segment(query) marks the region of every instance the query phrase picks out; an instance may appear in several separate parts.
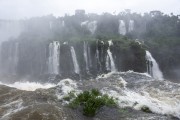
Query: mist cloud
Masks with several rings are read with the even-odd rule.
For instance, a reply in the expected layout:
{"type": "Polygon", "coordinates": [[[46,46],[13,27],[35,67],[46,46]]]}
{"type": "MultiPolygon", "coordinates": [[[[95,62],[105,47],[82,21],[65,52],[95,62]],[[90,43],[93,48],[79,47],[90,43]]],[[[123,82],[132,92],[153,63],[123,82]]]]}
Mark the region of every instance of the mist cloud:
{"type": "Polygon", "coordinates": [[[34,16],[41,16],[49,14],[53,14],[56,16],[63,16],[65,13],[74,14],[74,10],[79,9],[84,9],[88,12],[99,13],[108,12],[112,13],[115,11],[117,13],[125,9],[130,9],[134,12],[142,13],[151,11],[152,10],[159,10],[165,13],[170,13],[172,12],[176,14],[180,14],[180,10],[179,8],[180,4],[180,0],[64,0],[15,0],[0,0],[0,19],[21,19],[28,18],[34,16]]]}

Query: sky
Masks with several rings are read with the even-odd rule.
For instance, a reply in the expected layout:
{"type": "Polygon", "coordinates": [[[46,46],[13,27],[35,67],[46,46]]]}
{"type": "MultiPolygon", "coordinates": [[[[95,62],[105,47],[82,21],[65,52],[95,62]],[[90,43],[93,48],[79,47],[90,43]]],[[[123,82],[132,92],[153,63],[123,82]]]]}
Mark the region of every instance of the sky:
{"type": "Polygon", "coordinates": [[[125,9],[131,9],[132,12],[143,13],[148,12],[154,10],[159,10],[167,14],[173,12],[175,15],[180,14],[180,0],[0,0],[0,19],[26,19],[31,17],[42,16],[52,14],[55,16],[64,16],[65,13],[72,15],[76,9],[83,9],[88,13],[96,13],[100,14],[104,12],[114,13],[115,12],[117,14],[125,9]]]}

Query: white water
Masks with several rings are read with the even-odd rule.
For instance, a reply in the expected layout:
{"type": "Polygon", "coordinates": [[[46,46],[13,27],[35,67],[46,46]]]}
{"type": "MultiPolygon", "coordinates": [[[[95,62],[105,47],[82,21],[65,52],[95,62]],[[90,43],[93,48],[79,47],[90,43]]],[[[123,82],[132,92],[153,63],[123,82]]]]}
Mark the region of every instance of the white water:
{"type": "Polygon", "coordinates": [[[102,69],[100,59],[99,57],[100,55],[98,48],[98,40],[96,43],[97,47],[96,45],[96,54],[97,66],[98,64],[101,72],[102,69]]]}
{"type": "Polygon", "coordinates": [[[88,56],[89,62],[89,66],[92,67],[91,54],[91,50],[89,44],[88,46],[88,56]]]}
{"type": "Polygon", "coordinates": [[[113,72],[117,71],[115,65],[113,57],[111,52],[109,48],[107,51],[107,52],[110,59],[111,71],[112,72],[113,72]]]}
{"type": "Polygon", "coordinates": [[[62,22],[62,27],[66,26],[65,25],[65,22],[63,20],[62,22]]]}
{"type": "Polygon", "coordinates": [[[111,70],[110,65],[110,59],[108,55],[106,57],[106,70],[109,71],[111,70]]]}
{"type": "MultiPolygon", "coordinates": [[[[180,84],[178,84],[166,81],[159,81],[153,80],[153,79],[148,81],[145,79],[141,81],[136,81],[135,79],[139,80],[138,79],[138,76],[148,78],[149,80],[149,75],[142,73],[138,73],[130,71],[131,72],[121,72],[120,74],[127,75],[130,73],[138,75],[134,78],[135,81],[132,83],[128,82],[120,76],[114,77],[113,77],[114,81],[110,83],[112,84],[101,89],[102,94],[107,94],[117,99],[118,105],[121,107],[131,107],[140,111],[143,106],[147,106],[152,112],[160,114],[168,115],[172,115],[177,117],[180,118],[180,100],[179,96],[180,88],[180,84]],[[129,84],[134,87],[130,88],[132,87],[129,88],[125,86],[129,84]]],[[[104,75],[103,76],[103,77],[100,76],[96,79],[100,79],[103,83],[102,78],[104,78],[104,82],[109,80],[113,78],[111,77],[118,74],[120,73],[109,73],[104,75]]]]}
{"type": "Polygon", "coordinates": [[[179,115],[180,109],[180,102],[178,102],[178,99],[169,98],[169,96],[167,97],[164,96],[164,97],[160,99],[158,98],[153,97],[147,92],[137,93],[137,92],[126,89],[124,91],[123,90],[121,94],[116,91],[112,90],[109,90],[105,88],[101,90],[104,94],[109,94],[107,95],[113,96],[113,97],[118,99],[118,103],[120,107],[133,107],[134,109],[141,110],[141,109],[143,106],[147,106],[153,112],[161,114],[170,114],[175,116],[179,118],[180,118],[180,113],[179,115]],[[167,100],[169,101],[166,101],[167,100]]]}
{"type": "Polygon", "coordinates": [[[48,66],[48,73],[51,74],[59,74],[59,62],[60,48],[60,43],[56,41],[54,41],[54,42],[49,44],[49,51],[48,66]]]}
{"type": "Polygon", "coordinates": [[[16,100],[12,102],[5,104],[1,106],[0,107],[2,109],[4,109],[4,114],[5,115],[1,116],[0,120],[9,120],[10,118],[9,119],[10,115],[11,115],[15,113],[24,109],[25,108],[27,107],[23,107],[22,103],[23,105],[23,100],[21,99],[17,99],[19,100],[16,100]]]}
{"type": "Polygon", "coordinates": [[[112,40],[110,40],[108,42],[109,43],[109,47],[107,51],[107,54],[108,54],[107,58],[106,58],[106,68],[107,68],[107,71],[110,68],[111,72],[114,72],[117,71],[111,51],[110,51],[110,46],[112,46],[113,44],[112,40]],[[109,60],[110,60],[110,66],[109,66],[109,60]],[[111,67],[110,67],[111,66],[111,67]]]}
{"type": "Polygon", "coordinates": [[[50,30],[52,30],[52,20],[51,22],[50,20],[49,25],[50,30]]]}
{"type": "Polygon", "coordinates": [[[12,67],[11,65],[12,69],[12,72],[15,76],[16,72],[16,71],[18,64],[18,62],[19,58],[18,60],[19,56],[19,43],[15,43],[15,51],[12,52],[14,52],[14,56],[12,53],[13,58],[12,59],[12,67]]]}
{"type": "Polygon", "coordinates": [[[86,26],[87,26],[87,25],[89,21],[83,21],[85,22],[81,22],[81,27],[86,26]]]}
{"type": "Polygon", "coordinates": [[[160,69],[158,64],[155,59],[154,59],[149,51],[146,51],[146,60],[148,61],[147,66],[147,70],[148,68],[147,72],[154,78],[159,80],[163,80],[163,78],[164,80],[163,75],[160,69]]]}
{"type": "Polygon", "coordinates": [[[2,83],[0,82],[1,85],[5,85],[11,87],[16,88],[20,90],[31,91],[35,91],[35,90],[40,88],[45,89],[52,88],[50,87],[55,87],[56,85],[55,84],[47,83],[43,84],[36,82],[32,82],[26,81],[28,82],[16,82],[12,84],[8,84],[2,83]]]}
{"type": "Polygon", "coordinates": [[[6,59],[2,65],[2,66],[5,67],[0,69],[4,72],[12,75],[16,75],[16,72],[18,71],[16,71],[18,63],[19,53],[19,43],[15,42],[17,43],[14,43],[10,44],[7,51],[6,50],[7,57],[7,61],[6,59]]]}
{"type": "Polygon", "coordinates": [[[71,46],[71,53],[74,67],[74,72],[78,74],[80,74],[79,64],[78,63],[75,51],[73,46],[71,46]]]}
{"type": "Polygon", "coordinates": [[[129,32],[130,32],[134,30],[134,20],[130,20],[129,23],[128,33],[129,32]]]}
{"type": "Polygon", "coordinates": [[[60,81],[57,85],[59,88],[58,89],[62,92],[57,92],[56,95],[58,98],[59,99],[61,99],[65,97],[66,96],[68,96],[68,93],[72,92],[76,94],[80,92],[80,90],[78,90],[78,87],[76,81],[74,81],[70,79],[64,79],[60,81]]]}
{"type": "MultiPolygon", "coordinates": [[[[28,90],[32,90],[30,91],[36,90],[33,88],[41,88],[45,89],[57,86],[56,89],[56,94],[59,99],[61,99],[67,96],[69,92],[73,91],[76,95],[80,93],[81,92],[83,92],[77,88],[82,88],[85,86],[93,87],[92,86],[97,85],[103,94],[107,94],[112,97],[117,98],[117,100],[119,107],[131,107],[135,109],[139,110],[144,106],[146,106],[154,113],[162,114],[167,115],[172,115],[177,117],[180,118],[180,99],[179,95],[180,91],[180,84],[170,82],[166,81],[157,81],[153,79],[149,80],[148,79],[150,78],[147,74],[134,72],[133,71],[129,71],[127,72],[113,72],[106,74],[102,76],[98,76],[95,80],[84,81],[78,82],[76,80],[66,79],[60,81],[57,85],[53,84],[41,84],[37,86],[38,83],[34,83],[26,82],[22,83],[18,82],[15,84],[11,84],[11,86],[15,87],[19,89],[28,90]],[[128,82],[127,82],[129,77],[131,80],[134,75],[133,79],[128,82]],[[143,80],[139,82],[139,78],[143,78],[143,80]],[[27,87],[30,85],[32,88],[27,87]],[[130,88],[127,86],[131,86],[130,88]]],[[[17,109],[18,110],[22,109],[23,107],[21,106],[23,101],[19,100],[11,103],[5,104],[6,106],[8,105],[12,107],[12,106],[16,106],[18,107],[13,107],[8,113],[15,113],[17,109]]],[[[4,117],[9,116],[9,114],[5,114],[4,117]]]]}
{"type": "Polygon", "coordinates": [[[83,26],[87,27],[88,30],[93,34],[94,34],[97,28],[97,21],[85,21],[81,23],[81,28],[83,26]]]}
{"type": "Polygon", "coordinates": [[[124,35],[126,34],[126,26],[124,21],[123,20],[119,20],[119,34],[124,35]]]}
{"type": "Polygon", "coordinates": [[[93,22],[89,22],[88,27],[88,28],[91,32],[93,35],[95,33],[97,26],[97,21],[91,21],[93,22]]]}
{"type": "Polygon", "coordinates": [[[109,40],[108,42],[109,46],[112,46],[113,44],[112,40],[109,40]]]}
{"type": "Polygon", "coordinates": [[[83,45],[84,49],[84,52],[83,52],[86,65],[86,71],[89,71],[88,56],[88,45],[85,41],[84,43],[84,47],[83,45]]]}

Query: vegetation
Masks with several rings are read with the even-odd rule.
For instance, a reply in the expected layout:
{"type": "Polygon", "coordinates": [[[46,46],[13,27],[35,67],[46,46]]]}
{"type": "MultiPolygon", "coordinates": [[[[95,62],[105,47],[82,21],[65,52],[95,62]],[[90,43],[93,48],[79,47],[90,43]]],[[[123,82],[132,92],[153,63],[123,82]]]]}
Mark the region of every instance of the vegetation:
{"type": "MultiPolygon", "coordinates": [[[[122,72],[133,68],[134,71],[140,72],[144,72],[144,68],[145,64],[141,65],[138,63],[145,63],[143,48],[139,48],[140,46],[136,43],[132,42],[137,39],[144,42],[152,54],[157,61],[166,78],[171,79],[179,79],[180,65],[179,59],[180,59],[179,49],[180,47],[180,16],[172,14],[170,15],[165,14],[159,11],[152,11],[148,13],[144,13],[144,15],[136,13],[133,13],[129,10],[125,10],[116,15],[108,13],[103,13],[102,15],[94,14],[70,15],[72,16],[67,15],[57,18],[51,15],[47,16],[39,17],[28,19],[24,21],[17,21],[24,26],[24,30],[21,34],[15,41],[20,41],[21,45],[28,50],[22,50],[26,52],[25,55],[29,54],[27,60],[29,64],[30,63],[28,60],[34,61],[35,56],[42,56],[34,53],[38,53],[34,47],[42,46],[47,48],[48,43],[52,41],[69,42],[69,45],[73,45],[87,41],[91,44],[92,49],[96,48],[96,41],[98,40],[107,42],[108,40],[112,39],[114,43],[114,48],[111,48],[111,50],[119,49],[118,53],[122,55],[118,57],[116,54],[117,59],[119,60],[118,65],[122,72]],[[87,27],[82,27],[81,23],[85,21],[97,21],[96,32],[93,34],[89,31],[87,27]],[[125,35],[120,35],[118,29],[119,31],[119,20],[123,20],[125,22],[127,34],[125,35]],[[134,31],[128,31],[129,23],[130,19],[134,21],[134,31]],[[30,56],[29,49],[32,49],[34,54],[30,56]]],[[[27,74],[32,70],[24,71],[24,66],[26,60],[23,60],[24,64],[18,68],[20,74],[27,74]]],[[[40,63],[36,63],[38,64],[27,65],[26,69],[31,69],[36,67],[40,63]]],[[[41,74],[39,68],[31,74],[41,74]]],[[[80,46],[76,45],[80,50],[80,55],[77,55],[79,60],[83,58],[78,57],[82,54],[80,46]]],[[[23,59],[27,57],[22,56],[23,59]]],[[[93,50],[92,53],[96,53],[93,50]]]]}
{"type": "Polygon", "coordinates": [[[141,109],[143,112],[152,113],[152,112],[149,107],[145,106],[142,106],[141,109]]]}
{"type": "Polygon", "coordinates": [[[93,89],[90,91],[85,91],[82,93],[81,93],[69,103],[69,106],[72,108],[77,108],[79,106],[83,107],[83,113],[85,116],[89,116],[90,117],[95,116],[95,115],[101,107],[106,106],[115,107],[117,105],[114,98],[110,97],[107,95],[102,95],[97,89],[93,89]]]}

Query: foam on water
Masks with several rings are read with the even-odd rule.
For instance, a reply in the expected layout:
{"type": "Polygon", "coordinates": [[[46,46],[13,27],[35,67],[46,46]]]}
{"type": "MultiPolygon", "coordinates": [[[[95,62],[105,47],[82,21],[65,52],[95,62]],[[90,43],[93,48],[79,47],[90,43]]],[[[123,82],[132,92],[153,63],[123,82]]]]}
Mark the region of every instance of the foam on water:
{"type": "Polygon", "coordinates": [[[60,99],[61,99],[68,95],[68,93],[72,92],[72,90],[75,94],[80,92],[77,87],[77,83],[74,81],[70,79],[65,79],[61,80],[57,85],[58,85],[58,90],[56,94],[59,100],[60,99]]]}
{"type": "Polygon", "coordinates": [[[4,105],[0,106],[0,108],[5,109],[6,109],[5,113],[4,114],[0,119],[1,120],[6,120],[10,118],[8,117],[12,114],[22,110],[22,109],[27,108],[22,106],[23,102],[22,99],[19,99],[17,100],[4,105]]]}
{"type": "Polygon", "coordinates": [[[151,76],[147,73],[143,73],[135,72],[133,70],[129,70],[125,72],[120,72],[120,73],[125,74],[129,73],[127,74],[133,73],[141,75],[148,77],[153,77],[151,76]]]}
{"type": "Polygon", "coordinates": [[[112,46],[113,44],[112,40],[109,40],[108,42],[109,46],[112,46]]]}
{"type": "Polygon", "coordinates": [[[12,84],[5,84],[0,82],[0,84],[15,88],[19,89],[20,90],[31,91],[35,91],[35,90],[40,88],[45,89],[52,88],[50,87],[55,87],[56,85],[55,84],[47,83],[43,84],[35,82],[31,82],[27,81],[25,82],[16,82],[12,84]]]}
{"type": "Polygon", "coordinates": [[[108,95],[118,99],[118,105],[121,107],[131,107],[137,110],[142,110],[140,109],[144,106],[147,106],[152,112],[160,114],[168,115],[172,115],[176,117],[180,118],[180,103],[179,92],[178,94],[179,89],[175,92],[171,92],[164,90],[165,88],[162,90],[153,86],[152,86],[148,84],[145,88],[144,86],[139,88],[133,89],[126,88],[127,81],[126,83],[125,80],[121,78],[122,79],[118,79],[126,86],[123,87],[119,87],[118,84],[115,88],[117,89],[113,89],[110,87],[105,87],[101,89],[101,92],[104,94],[108,94],[108,95]]]}

